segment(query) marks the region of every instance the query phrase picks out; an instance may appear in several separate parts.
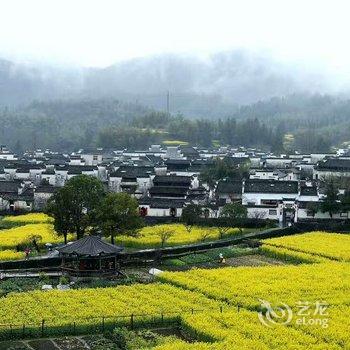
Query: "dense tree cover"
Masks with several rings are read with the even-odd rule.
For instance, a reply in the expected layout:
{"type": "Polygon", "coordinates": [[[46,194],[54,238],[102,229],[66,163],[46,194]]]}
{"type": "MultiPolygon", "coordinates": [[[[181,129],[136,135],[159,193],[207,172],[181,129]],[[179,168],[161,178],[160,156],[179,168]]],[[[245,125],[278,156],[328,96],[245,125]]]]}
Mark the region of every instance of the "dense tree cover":
{"type": "Polygon", "coordinates": [[[195,225],[199,220],[202,214],[202,208],[200,205],[194,204],[190,204],[183,208],[181,216],[181,220],[184,224],[186,227],[187,232],[191,232],[193,225],[195,225]]]}
{"type": "Polygon", "coordinates": [[[139,228],[143,227],[143,221],[139,214],[137,200],[126,193],[106,193],[101,181],[93,177],[85,175],[79,175],[71,179],[51,197],[46,209],[47,213],[54,217],[54,225],[55,229],[59,234],[63,235],[66,243],[68,233],[75,233],[78,239],[82,237],[87,230],[91,233],[102,232],[106,237],[110,237],[113,244],[115,236],[119,234],[130,235],[135,234],[139,228]]]}
{"type": "Polygon", "coordinates": [[[322,180],[321,185],[324,189],[324,197],[320,204],[316,203],[313,205],[309,204],[307,208],[314,216],[318,210],[320,210],[325,213],[329,213],[330,217],[333,217],[333,215],[342,212],[346,212],[350,211],[350,178],[346,177],[332,177],[322,180]]]}
{"type": "Polygon", "coordinates": [[[96,145],[97,136],[100,130],[111,125],[124,125],[134,117],[144,115],[150,110],[137,104],[127,103],[112,99],[81,99],[77,100],[61,100],[46,102],[34,102],[25,107],[18,107],[15,109],[4,108],[0,109],[0,136],[1,144],[5,144],[9,146],[17,152],[20,152],[27,149],[44,148],[51,148],[57,150],[72,151],[70,150],[96,145]]]}
{"type": "Polygon", "coordinates": [[[247,218],[247,208],[240,203],[229,203],[224,206],[220,214],[221,217],[229,219],[234,221],[236,220],[243,219],[247,218]]]}
{"type": "Polygon", "coordinates": [[[125,193],[108,193],[98,208],[96,208],[96,216],[95,225],[101,228],[104,235],[111,238],[111,243],[114,244],[114,239],[116,235],[134,235],[143,225],[143,219],[140,217],[138,209],[138,200],[125,193]]]}
{"type": "Polygon", "coordinates": [[[14,109],[4,108],[0,109],[0,142],[8,145],[18,152],[28,149],[49,147],[60,150],[70,150],[88,146],[121,147],[137,148],[146,147],[153,143],[160,143],[165,140],[181,140],[189,142],[193,145],[208,147],[222,145],[257,147],[278,152],[292,151],[297,150],[307,152],[326,152],[332,146],[336,146],[349,141],[350,125],[350,101],[329,96],[309,95],[305,94],[272,99],[232,109],[225,118],[215,118],[215,107],[211,119],[191,119],[181,115],[170,115],[164,112],[154,111],[135,103],[127,103],[112,99],[89,99],[61,100],[45,102],[34,102],[27,106],[14,109]],[[289,134],[288,146],[284,137],[289,134]]]}
{"type": "MultiPolygon", "coordinates": [[[[299,108],[284,109],[278,114],[278,107],[272,108],[275,104],[275,100],[256,105],[252,110],[243,108],[237,113],[232,113],[233,116],[222,119],[189,119],[181,115],[171,116],[165,113],[153,112],[141,117],[136,118],[131,122],[132,128],[123,126],[113,129],[102,130],[99,135],[99,145],[114,147],[119,146],[120,142],[115,140],[127,139],[126,144],[134,143],[135,148],[141,144],[160,143],[165,140],[173,139],[185,141],[197,146],[211,147],[217,145],[257,147],[278,153],[295,151],[312,152],[329,152],[331,145],[339,145],[339,141],[348,141],[347,136],[342,126],[335,130],[335,135],[328,131],[339,124],[332,122],[322,113],[323,122],[314,118],[312,114],[302,113],[299,108]],[[287,134],[291,135],[287,146],[285,138],[287,134]],[[337,138],[336,134],[342,134],[342,139],[337,138]],[[265,115],[259,111],[259,106],[264,111],[265,115]],[[120,136],[123,134],[128,135],[127,137],[120,136]],[[271,108],[267,108],[271,104],[271,108]]],[[[346,129],[350,130],[350,123],[346,129]]],[[[315,110],[311,108],[310,113],[315,110]]],[[[339,119],[343,120],[340,114],[339,119]]]]}
{"type": "Polygon", "coordinates": [[[200,179],[205,183],[211,188],[214,188],[217,182],[217,181],[225,179],[230,180],[241,180],[245,177],[248,177],[250,163],[248,161],[238,164],[234,164],[231,158],[225,158],[223,159],[215,159],[212,164],[204,169],[200,174],[200,179]]]}
{"type": "Polygon", "coordinates": [[[78,239],[82,238],[86,230],[92,223],[96,221],[96,212],[102,202],[104,194],[104,189],[101,181],[94,177],[86,175],[79,175],[72,178],[51,197],[46,211],[55,218],[55,227],[58,233],[63,234],[66,240],[67,232],[76,233],[78,239]]]}

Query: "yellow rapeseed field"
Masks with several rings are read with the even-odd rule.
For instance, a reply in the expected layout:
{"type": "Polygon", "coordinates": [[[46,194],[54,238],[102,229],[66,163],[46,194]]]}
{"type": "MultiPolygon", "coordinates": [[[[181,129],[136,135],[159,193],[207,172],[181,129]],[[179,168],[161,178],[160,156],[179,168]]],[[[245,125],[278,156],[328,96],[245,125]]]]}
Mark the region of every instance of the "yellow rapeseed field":
{"type": "Polygon", "coordinates": [[[24,252],[18,252],[13,250],[9,250],[8,249],[0,251],[0,261],[15,260],[23,259],[25,256],[24,252]]]}
{"type": "MultiPolygon", "coordinates": [[[[165,242],[165,246],[172,246],[189,244],[204,241],[216,240],[220,238],[219,229],[215,227],[205,227],[193,226],[190,232],[187,231],[185,226],[181,224],[166,224],[162,225],[148,226],[139,231],[138,237],[122,236],[116,236],[116,244],[120,244],[128,247],[143,248],[159,247],[161,244],[160,233],[163,229],[173,233],[169,240],[165,242]]],[[[232,228],[224,235],[227,237],[241,233],[238,228],[232,228]]]]}
{"type": "Polygon", "coordinates": [[[46,214],[42,213],[29,213],[27,214],[15,216],[7,216],[2,219],[2,221],[6,222],[22,224],[37,223],[49,223],[53,222],[53,219],[46,214]]]}
{"type": "Polygon", "coordinates": [[[201,269],[195,269],[185,272],[164,272],[159,277],[162,281],[202,293],[211,298],[227,302],[231,305],[240,305],[249,309],[258,309],[260,305],[259,299],[268,300],[273,303],[283,302],[288,303],[292,308],[298,300],[305,300],[313,301],[321,299],[333,305],[343,305],[347,299],[349,303],[350,287],[350,267],[348,263],[328,262],[330,263],[309,264],[278,266],[246,267],[213,269],[209,270],[201,269]]]}
{"type": "Polygon", "coordinates": [[[342,261],[350,261],[350,234],[345,234],[321,232],[310,232],[301,234],[281,237],[264,240],[265,244],[296,251],[315,255],[321,257],[342,261]]]}
{"type": "MultiPolygon", "coordinates": [[[[54,326],[61,327],[77,323],[89,325],[101,324],[101,318],[105,317],[107,322],[109,317],[134,314],[137,323],[137,315],[147,314],[159,319],[163,316],[164,319],[179,318],[185,331],[197,342],[189,343],[181,340],[157,346],[155,350],[291,350],[350,350],[350,298],[350,264],[347,255],[349,246],[348,235],[326,234],[320,232],[266,240],[262,248],[275,257],[300,264],[296,265],[249,267],[230,267],[215,269],[194,269],[182,272],[164,272],[159,275],[157,283],[101,288],[81,289],[65,291],[35,291],[23,293],[12,293],[5,297],[0,298],[0,324],[12,324],[13,329],[32,326],[40,330],[40,322],[44,319],[48,329],[54,326]],[[293,313],[292,321],[287,324],[274,324],[269,327],[263,324],[258,317],[259,313],[267,310],[262,305],[262,301],[268,301],[274,307],[286,303],[293,313]],[[326,313],[321,320],[327,320],[327,326],[298,324],[295,320],[300,310],[300,302],[312,305],[311,317],[317,317],[314,307],[319,302],[327,306],[326,313]],[[192,309],[198,310],[192,313],[192,309]]],[[[130,322],[130,318],[118,318],[119,322],[130,322]]],[[[50,224],[37,224],[47,226],[44,230],[48,231],[50,224]]],[[[190,234],[183,227],[182,234],[190,234]]],[[[151,242],[152,231],[148,237],[151,242]]]]}
{"type": "Polygon", "coordinates": [[[268,327],[260,322],[256,312],[252,312],[245,310],[229,310],[222,313],[216,312],[212,312],[190,315],[184,315],[182,323],[187,333],[204,342],[192,344],[180,341],[176,343],[161,345],[155,348],[158,350],[195,350],[248,349],[253,350],[257,349],[266,350],[294,349],[301,350],[313,349],[322,350],[336,350],[346,349],[350,342],[350,335],[348,331],[350,324],[350,320],[346,315],[350,310],[349,306],[341,309],[330,309],[327,321],[328,327],[308,326],[298,326],[292,322],[287,326],[282,324],[276,324],[272,327],[268,327]],[[338,318],[340,310],[344,311],[338,318]]]}
{"type": "Polygon", "coordinates": [[[57,235],[53,228],[53,225],[44,223],[38,224],[29,224],[22,226],[15,227],[10,229],[0,230],[0,250],[9,249],[13,249],[19,245],[21,246],[27,243],[29,238],[34,235],[37,235],[41,237],[41,244],[50,243],[58,243],[63,241],[62,237],[57,235]]]}
{"type": "Polygon", "coordinates": [[[277,259],[282,260],[288,263],[310,263],[325,262],[329,261],[329,259],[316,255],[299,251],[293,250],[264,243],[259,249],[260,252],[267,256],[277,259]]]}
{"type": "MultiPolygon", "coordinates": [[[[33,236],[38,237],[37,243],[40,245],[44,245],[46,243],[50,243],[55,244],[63,242],[63,237],[58,235],[54,230],[53,225],[48,223],[40,223],[36,224],[29,224],[21,226],[17,226],[9,229],[0,230],[0,261],[9,260],[16,260],[25,257],[23,252],[26,246],[31,246],[32,244],[30,241],[33,236]],[[16,252],[18,248],[21,252],[16,252]]],[[[74,238],[73,235],[69,235],[68,239],[72,240],[74,238]]]]}
{"type": "Polygon", "coordinates": [[[97,288],[62,291],[36,291],[24,293],[15,293],[0,299],[1,306],[0,311],[0,324],[22,325],[23,323],[30,324],[39,324],[43,318],[51,325],[62,325],[76,321],[78,323],[99,323],[102,317],[117,316],[125,315],[125,316],[145,314],[155,315],[160,318],[162,313],[174,313],[189,312],[193,309],[219,310],[219,302],[209,299],[200,294],[185,290],[166,284],[153,283],[155,284],[135,284],[131,286],[121,286],[113,288],[97,288]]]}

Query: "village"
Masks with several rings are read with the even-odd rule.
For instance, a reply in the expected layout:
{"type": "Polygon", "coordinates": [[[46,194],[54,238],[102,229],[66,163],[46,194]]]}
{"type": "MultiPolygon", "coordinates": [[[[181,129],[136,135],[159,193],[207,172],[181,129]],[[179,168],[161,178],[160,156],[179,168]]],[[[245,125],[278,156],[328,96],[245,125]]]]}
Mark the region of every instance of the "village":
{"type": "MultiPolygon", "coordinates": [[[[37,150],[18,155],[14,154],[3,145],[0,150],[0,212],[12,214],[44,210],[50,197],[72,177],[82,174],[93,176],[102,181],[106,190],[110,192],[126,192],[138,199],[141,217],[176,218],[181,217],[183,208],[190,204],[201,205],[205,218],[217,218],[225,205],[231,203],[239,203],[246,207],[248,218],[260,220],[265,219],[273,220],[284,226],[292,223],[321,219],[344,220],[349,218],[349,211],[341,208],[330,213],[322,210],[320,204],[327,196],[325,183],[329,180],[350,177],[350,151],[340,148],[336,153],[276,155],[253,149],[221,147],[216,149],[204,149],[188,146],[169,146],[153,145],[145,150],[123,150],[85,149],[70,153],[61,153],[48,150],[37,150]],[[202,176],[212,172],[217,160],[223,161],[230,168],[245,169],[230,177],[202,176]]],[[[346,192],[346,184],[339,183],[337,188],[339,196],[346,192]]]]}
{"type": "Polygon", "coordinates": [[[0,2],[0,142],[0,350],[350,350],[350,82],[348,38],[350,3],[345,1],[207,0],[203,1],[141,0],[49,0],[4,0],[0,2]]]}

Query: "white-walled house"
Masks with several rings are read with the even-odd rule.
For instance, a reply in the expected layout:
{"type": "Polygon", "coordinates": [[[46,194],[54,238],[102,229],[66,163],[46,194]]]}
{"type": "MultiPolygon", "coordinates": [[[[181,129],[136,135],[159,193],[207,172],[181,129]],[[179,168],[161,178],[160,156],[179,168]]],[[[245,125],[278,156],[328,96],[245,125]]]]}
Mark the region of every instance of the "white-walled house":
{"type": "Polygon", "coordinates": [[[314,168],[313,174],[313,178],[316,180],[326,179],[332,177],[350,177],[350,159],[328,158],[324,160],[319,162],[318,162],[314,168]]]}
{"type": "Polygon", "coordinates": [[[300,172],[298,169],[294,168],[281,168],[283,169],[275,168],[251,168],[249,178],[252,179],[270,180],[293,181],[298,181],[300,177],[300,172]]]}
{"type": "Polygon", "coordinates": [[[87,166],[95,166],[100,164],[105,160],[113,160],[115,156],[115,153],[111,151],[105,150],[101,148],[98,148],[94,149],[84,149],[79,151],[76,155],[79,155],[83,160],[87,166]]]}
{"type": "Polygon", "coordinates": [[[57,189],[56,187],[49,185],[39,185],[34,191],[34,209],[37,210],[43,210],[48,202],[48,201],[55,192],[57,189]]]}
{"type": "Polygon", "coordinates": [[[221,199],[225,203],[241,202],[242,198],[242,181],[240,180],[229,180],[225,179],[227,180],[219,180],[215,188],[215,197],[216,201],[220,201],[221,199]]]}
{"type": "Polygon", "coordinates": [[[142,194],[146,194],[148,190],[152,187],[152,180],[155,174],[154,167],[147,167],[125,166],[121,166],[116,171],[109,173],[108,186],[110,191],[115,192],[120,192],[124,191],[129,193],[133,193],[137,192],[142,194]]]}
{"type": "Polygon", "coordinates": [[[1,145],[0,148],[0,159],[8,160],[10,161],[17,160],[17,158],[15,154],[13,152],[9,151],[5,145],[1,145]]]}
{"type": "Polygon", "coordinates": [[[142,216],[161,217],[181,217],[182,213],[182,209],[184,208],[185,204],[185,200],[179,199],[171,199],[171,200],[164,198],[153,198],[147,197],[140,200],[139,205],[139,209],[142,216]]]}
{"type": "Polygon", "coordinates": [[[54,169],[47,169],[41,173],[41,177],[42,181],[43,181],[53,186],[56,186],[56,174],[54,169]]]}
{"type": "Polygon", "coordinates": [[[30,185],[20,181],[8,181],[0,181],[0,210],[5,211],[20,211],[18,210],[27,211],[31,211],[33,208],[33,189],[30,185]]]}
{"type": "Polygon", "coordinates": [[[247,206],[248,212],[248,217],[255,218],[260,218],[278,220],[279,222],[294,221],[296,207],[295,202],[299,194],[299,185],[297,181],[260,180],[253,179],[253,180],[250,179],[243,182],[242,201],[243,205],[247,206]]]}
{"type": "Polygon", "coordinates": [[[296,161],[293,159],[285,157],[286,158],[278,157],[269,157],[262,160],[265,167],[272,168],[282,168],[291,167],[296,161]]]}

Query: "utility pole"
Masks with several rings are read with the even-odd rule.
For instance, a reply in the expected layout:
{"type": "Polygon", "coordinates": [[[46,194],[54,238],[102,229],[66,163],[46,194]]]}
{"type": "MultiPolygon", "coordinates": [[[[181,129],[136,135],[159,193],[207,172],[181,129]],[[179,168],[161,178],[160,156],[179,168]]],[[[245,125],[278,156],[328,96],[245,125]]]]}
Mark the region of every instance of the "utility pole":
{"type": "Polygon", "coordinates": [[[167,113],[170,114],[170,93],[168,89],[167,94],[166,109],[167,113]]]}

